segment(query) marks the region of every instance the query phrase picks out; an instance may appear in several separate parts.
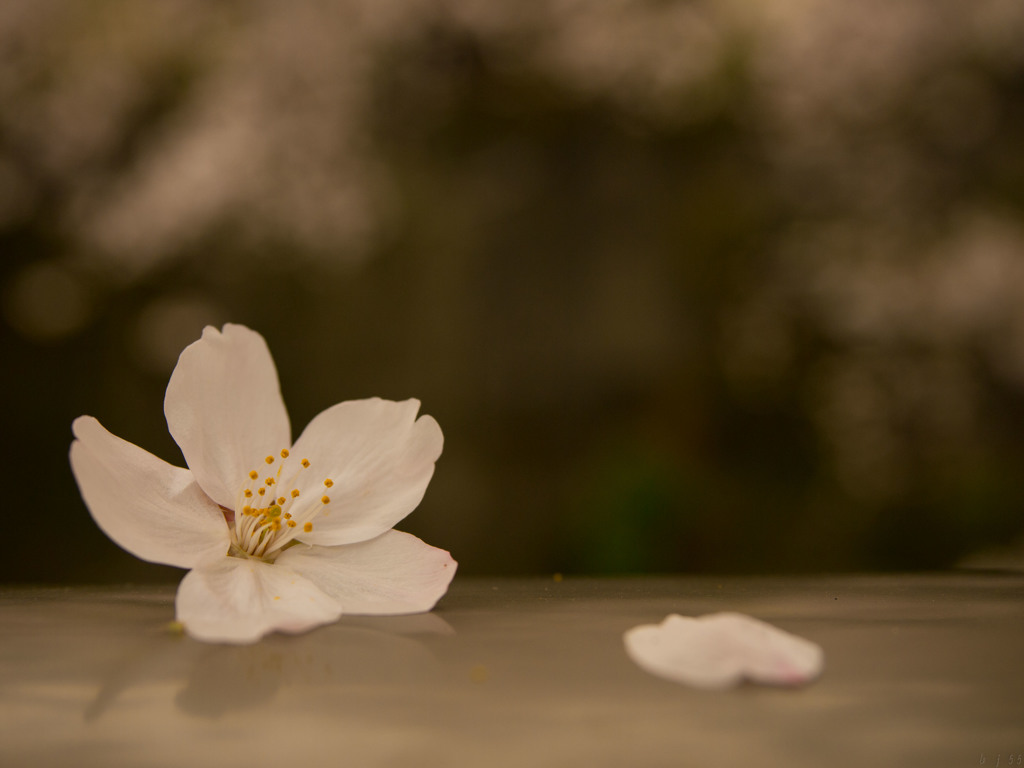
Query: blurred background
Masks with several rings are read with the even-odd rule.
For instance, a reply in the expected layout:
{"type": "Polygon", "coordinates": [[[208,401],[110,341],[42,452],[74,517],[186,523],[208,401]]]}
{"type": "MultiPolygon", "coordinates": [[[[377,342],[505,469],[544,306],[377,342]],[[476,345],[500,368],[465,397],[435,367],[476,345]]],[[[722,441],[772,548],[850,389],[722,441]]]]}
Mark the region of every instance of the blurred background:
{"type": "Polygon", "coordinates": [[[178,354],[208,323],[241,322],[265,334],[276,360],[296,434],[313,415],[340,399],[417,397],[445,430],[446,448],[423,504],[400,527],[454,553],[464,574],[831,571],[933,569],[979,560],[977,552],[1024,550],[1024,6],[1019,0],[833,0],[521,0],[355,0],[278,2],[5,0],[0,6],[0,325],[2,461],[9,535],[0,581],[42,582],[174,580],[181,572],[136,561],[105,539],[83,506],[67,464],[71,420],[84,412],[172,463],[182,462],[162,416],[163,391],[178,354]]]}

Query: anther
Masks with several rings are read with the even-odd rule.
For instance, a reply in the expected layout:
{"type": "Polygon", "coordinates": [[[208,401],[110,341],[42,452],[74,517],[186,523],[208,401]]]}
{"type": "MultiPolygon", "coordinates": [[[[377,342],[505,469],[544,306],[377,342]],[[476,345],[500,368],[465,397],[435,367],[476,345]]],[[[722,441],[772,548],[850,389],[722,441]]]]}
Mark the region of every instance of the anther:
{"type": "Polygon", "coordinates": [[[293,520],[292,519],[288,519],[287,518],[286,523],[288,527],[296,527],[297,523],[293,520]]]}
{"type": "Polygon", "coordinates": [[[313,529],[313,523],[311,522],[306,522],[303,526],[303,530],[308,533],[312,531],[313,529]]]}
{"type": "Polygon", "coordinates": [[[268,455],[265,459],[265,461],[268,465],[273,463],[274,461],[274,457],[270,455],[268,455]]]}
{"type": "Polygon", "coordinates": [[[301,460],[301,464],[304,468],[308,468],[310,465],[310,463],[308,459],[305,458],[301,460]]]}
{"type": "Polygon", "coordinates": [[[286,498],[284,497],[279,497],[277,500],[278,505],[282,505],[286,502],[286,498]]]}
{"type": "Polygon", "coordinates": [[[265,495],[266,489],[261,487],[257,491],[258,495],[263,496],[265,495]]]}
{"type": "Polygon", "coordinates": [[[334,483],[332,479],[328,478],[323,481],[323,485],[328,488],[332,487],[334,483]]]}
{"type": "Polygon", "coordinates": [[[267,477],[265,480],[265,484],[268,486],[272,486],[275,482],[275,479],[272,477],[267,477]]]}
{"type": "Polygon", "coordinates": [[[245,489],[243,493],[246,498],[251,498],[252,496],[252,491],[248,489],[245,489]]]}
{"type": "Polygon", "coordinates": [[[329,496],[325,495],[321,498],[321,502],[326,505],[327,504],[329,504],[330,500],[329,496]]]}
{"type": "Polygon", "coordinates": [[[288,458],[289,454],[289,453],[288,449],[282,449],[280,453],[281,457],[284,458],[288,458]]]}
{"type": "Polygon", "coordinates": [[[250,479],[254,480],[258,478],[258,472],[255,470],[251,470],[249,474],[250,479]]]}
{"type": "Polygon", "coordinates": [[[291,494],[292,498],[296,498],[300,495],[300,491],[297,489],[292,489],[291,494]]]}

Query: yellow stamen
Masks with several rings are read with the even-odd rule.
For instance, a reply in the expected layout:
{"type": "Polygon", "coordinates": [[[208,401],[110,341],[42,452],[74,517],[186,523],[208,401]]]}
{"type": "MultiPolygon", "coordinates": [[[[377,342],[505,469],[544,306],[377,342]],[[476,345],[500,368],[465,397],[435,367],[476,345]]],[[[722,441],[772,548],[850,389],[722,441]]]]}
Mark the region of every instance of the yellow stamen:
{"type": "Polygon", "coordinates": [[[334,483],[332,479],[328,478],[323,481],[323,485],[328,488],[332,487],[334,483]]]}
{"type": "Polygon", "coordinates": [[[273,463],[274,461],[274,457],[269,455],[265,458],[265,461],[268,465],[273,463]]]}
{"type": "Polygon", "coordinates": [[[308,468],[310,465],[310,463],[308,459],[305,458],[301,460],[301,463],[304,468],[308,468]]]}
{"type": "Polygon", "coordinates": [[[282,449],[280,453],[281,457],[284,458],[288,458],[289,454],[289,453],[288,449],[282,449]]]}
{"type": "Polygon", "coordinates": [[[263,488],[259,488],[257,492],[259,496],[264,496],[267,489],[263,488]]]}
{"type": "Polygon", "coordinates": [[[285,523],[290,527],[296,527],[297,524],[295,520],[289,519],[285,523]]]}
{"type": "Polygon", "coordinates": [[[258,472],[255,470],[253,470],[249,472],[249,477],[253,480],[257,479],[258,477],[258,472]]]}
{"type": "Polygon", "coordinates": [[[313,529],[313,523],[311,522],[306,522],[303,526],[303,530],[308,533],[312,531],[313,529]]]}
{"type": "Polygon", "coordinates": [[[248,489],[245,489],[243,493],[246,498],[251,498],[252,496],[252,491],[248,489]]]}
{"type": "Polygon", "coordinates": [[[264,480],[267,486],[271,486],[276,482],[274,478],[272,477],[268,477],[264,480]]]}
{"type": "Polygon", "coordinates": [[[300,495],[300,491],[297,489],[293,489],[291,492],[291,497],[296,498],[300,495]]]}
{"type": "Polygon", "coordinates": [[[277,500],[278,505],[283,505],[286,501],[285,497],[279,497],[277,500]]]}
{"type": "Polygon", "coordinates": [[[324,504],[329,504],[330,500],[329,496],[325,495],[321,498],[321,502],[324,504]]]}

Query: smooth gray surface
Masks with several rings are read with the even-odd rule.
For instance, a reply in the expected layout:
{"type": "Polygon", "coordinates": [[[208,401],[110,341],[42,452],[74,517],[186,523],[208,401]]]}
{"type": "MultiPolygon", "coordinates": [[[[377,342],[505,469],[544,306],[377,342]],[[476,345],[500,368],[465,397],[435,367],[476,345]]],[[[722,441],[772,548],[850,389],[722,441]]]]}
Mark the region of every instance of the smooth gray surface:
{"type": "Polygon", "coordinates": [[[932,576],[795,578],[642,578],[627,580],[459,580],[434,614],[410,617],[349,619],[298,637],[275,636],[248,647],[203,645],[165,630],[172,615],[173,588],[3,590],[0,602],[0,766],[252,766],[278,763],[299,766],[815,766],[972,766],[1024,754],[1024,575],[962,573],[932,576]],[[827,665],[822,679],[801,690],[751,688],[716,693],[693,690],[651,677],[632,664],[623,651],[621,633],[635,624],[660,621],[669,612],[697,615],[725,610],[743,611],[821,644],[827,665]]]}

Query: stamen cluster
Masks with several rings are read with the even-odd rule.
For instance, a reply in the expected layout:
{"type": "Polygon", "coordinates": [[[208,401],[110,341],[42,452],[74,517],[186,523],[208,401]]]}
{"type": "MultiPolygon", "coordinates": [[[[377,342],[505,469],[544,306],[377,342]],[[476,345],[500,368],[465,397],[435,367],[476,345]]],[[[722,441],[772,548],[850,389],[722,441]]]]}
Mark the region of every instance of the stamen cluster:
{"type": "MultiPolygon", "coordinates": [[[[290,454],[287,448],[280,451],[281,460],[276,471],[260,479],[260,473],[254,469],[248,473],[249,482],[242,487],[236,503],[230,555],[261,559],[272,562],[284,547],[293,543],[298,531],[309,533],[313,530],[313,520],[320,514],[326,514],[330,498],[325,493],[316,504],[299,502],[301,494],[296,482],[300,474],[310,467],[310,461],[304,457],[299,463],[299,467],[290,474],[284,472],[290,454]],[[293,486],[287,494],[281,493],[279,488],[293,486]]],[[[277,459],[269,454],[265,459],[266,465],[273,465],[277,459]]],[[[333,480],[327,478],[322,481],[325,488],[333,487],[333,480]]]]}

